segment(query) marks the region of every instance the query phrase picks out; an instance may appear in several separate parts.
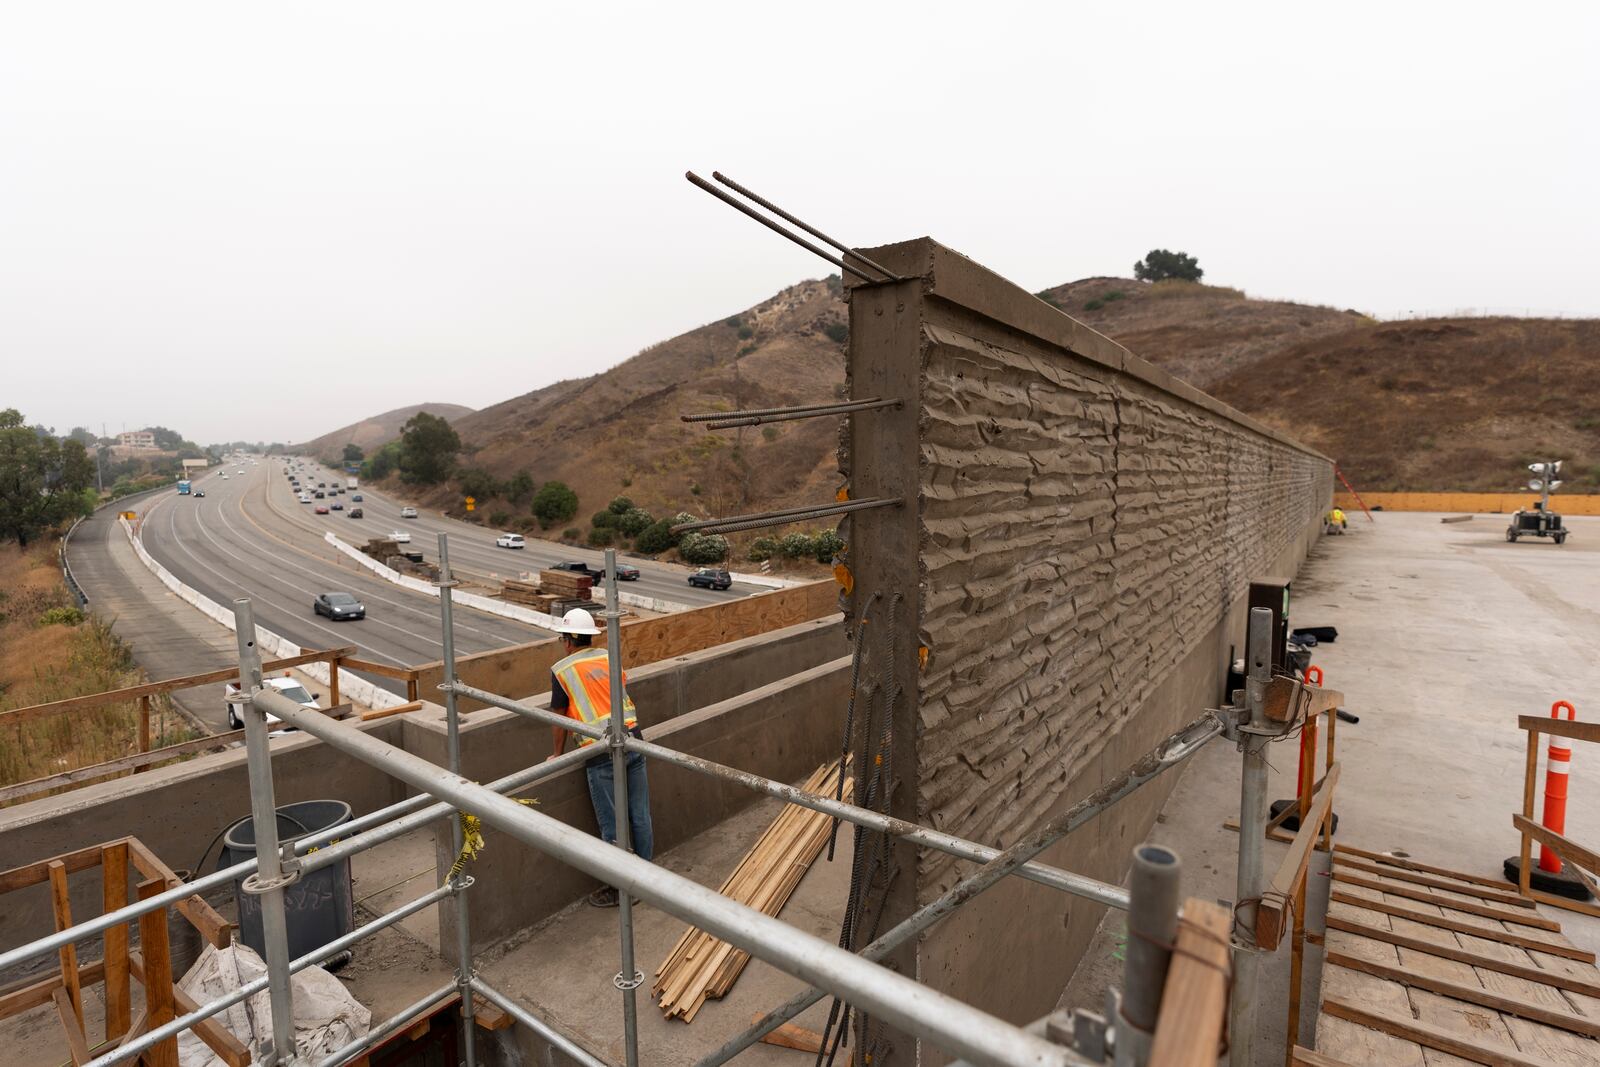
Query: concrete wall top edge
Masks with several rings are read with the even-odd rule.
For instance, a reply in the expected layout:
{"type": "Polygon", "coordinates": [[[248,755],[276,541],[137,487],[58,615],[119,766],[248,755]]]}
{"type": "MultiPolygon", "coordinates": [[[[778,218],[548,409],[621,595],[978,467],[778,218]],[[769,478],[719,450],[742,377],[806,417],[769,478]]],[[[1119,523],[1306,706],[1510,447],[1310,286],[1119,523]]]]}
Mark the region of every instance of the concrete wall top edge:
{"type": "MultiPolygon", "coordinates": [[[[1125,347],[1043,301],[992,270],[926,236],[911,240],[867,249],[862,252],[905,277],[921,280],[929,295],[1053,343],[1079,357],[1148,384],[1224,418],[1253,433],[1264,436],[1331,464],[1332,458],[1230,406],[1138,356],[1125,347]]],[[[868,283],[847,277],[847,288],[855,288],[868,283]]]]}

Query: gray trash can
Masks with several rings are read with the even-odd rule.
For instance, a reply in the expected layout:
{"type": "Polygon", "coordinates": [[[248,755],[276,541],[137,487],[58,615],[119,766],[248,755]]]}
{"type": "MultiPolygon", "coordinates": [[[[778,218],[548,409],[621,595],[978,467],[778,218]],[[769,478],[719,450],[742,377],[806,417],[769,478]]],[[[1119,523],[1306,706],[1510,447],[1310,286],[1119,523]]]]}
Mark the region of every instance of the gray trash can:
{"type": "MultiPolygon", "coordinates": [[[[288,951],[292,961],[350,932],[354,927],[353,896],[350,866],[348,859],[306,874],[285,890],[285,903],[288,951]]],[[[281,806],[276,811],[277,830],[280,842],[290,842],[348,822],[353,818],[350,805],[338,800],[316,800],[281,806]]],[[[258,953],[265,956],[260,897],[243,891],[241,879],[234,882],[241,940],[258,953]]],[[[221,869],[255,857],[255,837],[252,817],[245,817],[227,829],[217,867],[221,869]]]]}

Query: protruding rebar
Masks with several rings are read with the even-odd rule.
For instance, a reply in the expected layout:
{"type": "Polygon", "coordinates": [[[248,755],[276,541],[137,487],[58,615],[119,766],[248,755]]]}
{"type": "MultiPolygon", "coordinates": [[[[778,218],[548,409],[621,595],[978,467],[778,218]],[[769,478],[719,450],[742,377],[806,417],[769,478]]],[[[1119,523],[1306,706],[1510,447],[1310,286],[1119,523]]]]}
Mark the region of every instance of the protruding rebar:
{"type": "Polygon", "coordinates": [[[681,416],[683,422],[706,422],[708,429],[724,429],[757,425],[768,422],[787,421],[847,414],[855,412],[899,406],[904,402],[900,399],[875,399],[830,404],[713,414],[709,413],[681,416]]]}
{"type": "Polygon", "coordinates": [[[695,531],[710,533],[725,533],[792,523],[868,509],[901,505],[903,501],[898,499],[870,498],[822,505],[816,505],[720,519],[701,520],[677,525],[670,529],[675,533],[695,531]]]}
{"type": "Polygon", "coordinates": [[[847,264],[818,246],[772,221],[690,171],[685,176],[690,182],[793,242],[849,273],[870,284],[879,280],[847,264]]]}
{"type": "Polygon", "coordinates": [[[813,227],[747,188],[715,170],[712,178],[766,209],[846,254],[884,275],[887,280],[899,282],[905,279],[851,248],[813,227]]]}

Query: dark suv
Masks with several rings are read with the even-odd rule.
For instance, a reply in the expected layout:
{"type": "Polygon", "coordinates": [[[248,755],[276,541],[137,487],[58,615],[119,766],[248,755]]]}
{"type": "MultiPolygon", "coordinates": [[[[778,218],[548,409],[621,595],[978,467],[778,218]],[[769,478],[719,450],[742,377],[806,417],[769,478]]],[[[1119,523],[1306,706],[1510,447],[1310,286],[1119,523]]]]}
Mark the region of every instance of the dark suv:
{"type": "Polygon", "coordinates": [[[731,588],[732,580],[729,572],[725,569],[703,568],[692,573],[687,580],[689,585],[719,590],[726,590],[731,588]]]}

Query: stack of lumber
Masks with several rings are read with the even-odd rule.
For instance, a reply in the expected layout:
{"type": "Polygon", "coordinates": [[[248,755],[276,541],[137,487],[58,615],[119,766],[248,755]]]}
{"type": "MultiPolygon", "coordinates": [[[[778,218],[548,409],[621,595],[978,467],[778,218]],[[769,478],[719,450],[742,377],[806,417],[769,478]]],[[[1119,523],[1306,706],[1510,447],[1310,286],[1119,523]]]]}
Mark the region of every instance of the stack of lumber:
{"type": "Polygon", "coordinates": [[[399,550],[398,544],[391,539],[379,537],[369,540],[362,550],[365,554],[384,562],[390,557],[396,555],[399,550]]]}
{"type": "Polygon", "coordinates": [[[558,597],[542,592],[540,584],[510,579],[506,579],[503,583],[501,598],[509,602],[530,606],[541,612],[550,613],[558,597]]]}
{"type": "MultiPolygon", "coordinates": [[[[719,889],[723,895],[772,916],[777,916],[828,839],[831,821],[830,816],[788,803],[719,889]]],[[[749,954],[693,927],[684,932],[657,971],[652,989],[666,1018],[680,1017],[690,1023],[709,997],[723,998],[749,961],[749,954]]],[[[801,787],[804,791],[832,797],[838,783],[839,769],[837,762],[820,767],[801,787]]],[[[852,799],[852,782],[847,765],[843,800],[852,799]]]]}
{"type": "Polygon", "coordinates": [[[592,597],[593,578],[567,571],[546,569],[540,572],[539,591],[560,600],[590,601],[592,597]]]}

